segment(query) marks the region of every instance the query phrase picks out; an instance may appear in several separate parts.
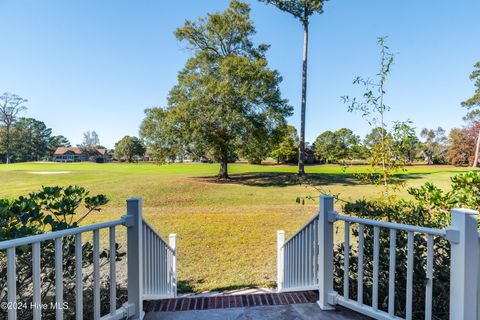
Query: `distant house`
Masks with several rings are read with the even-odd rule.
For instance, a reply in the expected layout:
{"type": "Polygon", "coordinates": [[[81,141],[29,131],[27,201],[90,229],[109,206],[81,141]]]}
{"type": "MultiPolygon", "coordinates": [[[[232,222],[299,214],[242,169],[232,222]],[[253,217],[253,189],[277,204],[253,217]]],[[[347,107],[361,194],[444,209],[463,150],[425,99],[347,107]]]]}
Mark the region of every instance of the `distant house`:
{"type": "Polygon", "coordinates": [[[103,161],[107,161],[108,157],[107,150],[103,148],[97,148],[94,155],[89,155],[84,149],[76,147],[60,147],[56,149],[56,150],[53,156],[53,160],[57,162],[75,162],[88,161],[90,160],[95,161],[99,159],[103,159],[103,161]]]}

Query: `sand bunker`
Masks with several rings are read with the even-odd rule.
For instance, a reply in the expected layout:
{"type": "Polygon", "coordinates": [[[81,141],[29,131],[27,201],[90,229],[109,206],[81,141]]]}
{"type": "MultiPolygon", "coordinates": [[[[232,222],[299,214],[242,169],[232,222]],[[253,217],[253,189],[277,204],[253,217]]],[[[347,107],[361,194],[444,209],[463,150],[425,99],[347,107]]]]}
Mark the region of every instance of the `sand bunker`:
{"type": "Polygon", "coordinates": [[[68,171],[35,171],[33,172],[28,172],[31,174],[45,175],[64,174],[71,173],[68,171]]]}

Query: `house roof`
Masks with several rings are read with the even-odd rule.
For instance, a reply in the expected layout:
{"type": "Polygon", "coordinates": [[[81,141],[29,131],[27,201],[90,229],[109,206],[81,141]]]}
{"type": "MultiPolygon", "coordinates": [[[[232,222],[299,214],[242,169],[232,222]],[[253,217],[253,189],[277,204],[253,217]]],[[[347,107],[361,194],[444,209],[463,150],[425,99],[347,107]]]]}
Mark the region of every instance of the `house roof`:
{"type": "MultiPolygon", "coordinates": [[[[78,147],[58,147],[54,153],[54,155],[62,155],[67,153],[68,152],[72,152],[77,155],[81,155],[85,153],[83,149],[78,147]]],[[[105,148],[96,148],[97,152],[101,155],[105,155],[107,151],[105,148]]]]}
{"type": "Polygon", "coordinates": [[[84,153],[82,149],[77,147],[58,147],[54,153],[54,155],[61,155],[66,153],[70,151],[71,152],[76,153],[74,154],[80,155],[84,153]]]}

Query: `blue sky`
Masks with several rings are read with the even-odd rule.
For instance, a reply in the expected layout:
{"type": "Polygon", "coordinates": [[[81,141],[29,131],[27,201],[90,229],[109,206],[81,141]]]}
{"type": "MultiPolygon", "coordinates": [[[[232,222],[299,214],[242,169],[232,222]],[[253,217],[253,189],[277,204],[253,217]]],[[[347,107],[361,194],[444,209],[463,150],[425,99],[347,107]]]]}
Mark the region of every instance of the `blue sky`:
{"type": "MultiPolygon", "coordinates": [[[[125,135],[137,135],[145,107],[164,106],[168,92],[175,83],[177,74],[190,54],[174,37],[173,31],[187,19],[194,19],[210,12],[223,10],[229,3],[224,0],[143,1],[92,0],[74,1],[0,0],[0,42],[0,91],[16,93],[29,100],[27,116],[41,119],[57,133],[67,136],[73,144],[80,143],[83,131],[96,130],[102,143],[109,147],[125,135]]],[[[479,0],[441,1],[332,0],[326,3],[324,14],[313,18],[310,26],[309,75],[306,138],[312,142],[322,131],[348,127],[363,137],[370,129],[358,114],[348,114],[339,97],[359,92],[351,83],[355,76],[372,76],[377,72],[379,57],[376,41],[377,36],[388,36],[391,49],[398,54],[388,86],[386,102],[393,107],[387,120],[411,120],[416,128],[441,126],[447,129],[462,125],[463,110],[459,103],[473,94],[473,84],[468,78],[476,61],[480,60],[480,26],[478,19],[480,4],[479,0]]],[[[251,0],[252,18],[258,31],[254,40],[272,45],[267,56],[271,67],[279,70],[284,79],[281,86],[283,94],[295,108],[295,113],[288,121],[298,127],[301,85],[302,29],[297,20],[273,7],[251,0]]]]}

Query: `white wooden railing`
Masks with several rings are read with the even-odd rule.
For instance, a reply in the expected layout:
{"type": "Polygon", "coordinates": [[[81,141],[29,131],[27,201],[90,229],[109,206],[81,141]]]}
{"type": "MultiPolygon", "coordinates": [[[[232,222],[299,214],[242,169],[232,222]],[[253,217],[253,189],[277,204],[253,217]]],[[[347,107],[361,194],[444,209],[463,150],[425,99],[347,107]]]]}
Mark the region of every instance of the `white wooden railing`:
{"type": "Polygon", "coordinates": [[[304,290],[311,289],[317,289],[318,283],[318,244],[318,217],[318,213],[303,227],[284,243],[284,231],[278,231],[278,271],[278,288],[283,291],[294,291],[300,289],[304,290]]]}
{"type": "Polygon", "coordinates": [[[75,287],[76,291],[75,314],[77,320],[84,319],[83,289],[85,285],[82,272],[82,238],[85,233],[93,233],[93,306],[93,319],[143,319],[143,299],[154,297],[159,298],[174,297],[176,293],[176,263],[175,234],[170,235],[170,246],[142,219],[142,203],[140,198],[127,199],[127,213],[121,219],[113,221],[21,238],[0,242],[0,251],[6,250],[7,262],[7,276],[8,304],[0,312],[8,312],[8,320],[17,320],[17,305],[22,302],[17,301],[16,274],[16,248],[24,246],[32,246],[32,316],[34,320],[41,319],[42,304],[41,297],[41,286],[42,280],[40,260],[42,245],[45,241],[54,241],[55,247],[55,300],[56,304],[55,313],[57,320],[63,319],[64,315],[63,302],[63,288],[65,279],[63,277],[63,247],[62,238],[75,236],[75,287]],[[117,304],[116,257],[116,229],[119,225],[127,227],[127,277],[128,301],[119,309],[115,308],[117,304]],[[110,313],[101,317],[100,292],[101,285],[100,270],[100,233],[101,229],[109,229],[109,245],[110,255],[109,266],[110,298],[110,313]]]}
{"type": "Polygon", "coordinates": [[[278,231],[278,287],[280,291],[295,290],[308,290],[314,288],[319,290],[319,305],[322,310],[333,310],[335,305],[340,305],[376,319],[401,319],[395,313],[395,282],[396,249],[397,231],[407,232],[407,271],[406,284],[405,319],[412,319],[414,254],[414,234],[422,234],[427,243],[426,266],[427,282],[425,286],[425,319],[432,319],[432,295],[433,277],[434,237],[442,237],[449,240],[451,248],[449,319],[480,319],[477,299],[480,303],[479,286],[480,249],[479,234],[477,230],[478,220],[478,212],[466,209],[452,209],[451,214],[451,225],[444,229],[436,229],[344,216],[334,210],[334,197],[323,195],[320,198],[320,212],[285,243],[284,241],[284,231],[278,231]],[[389,239],[388,306],[387,312],[379,310],[378,299],[380,249],[379,238],[381,229],[388,229],[389,239]],[[344,261],[343,294],[341,295],[334,291],[334,274],[333,265],[334,243],[334,224],[337,220],[344,223],[344,261]],[[365,226],[373,228],[373,279],[371,297],[372,305],[365,305],[363,297],[365,226]],[[357,300],[351,299],[349,290],[350,256],[352,244],[357,248],[358,269],[357,274],[357,300]],[[351,243],[350,230],[353,224],[358,225],[358,243],[351,243]]]}
{"type": "Polygon", "coordinates": [[[145,245],[143,248],[143,277],[144,299],[161,299],[175,297],[177,292],[176,287],[176,258],[175,254],[176,240],[176,234],[171,234],[169,238],[169,244],[167,244],[155,230],[145,221],[143,221],[143,237],[145,245]]]}

